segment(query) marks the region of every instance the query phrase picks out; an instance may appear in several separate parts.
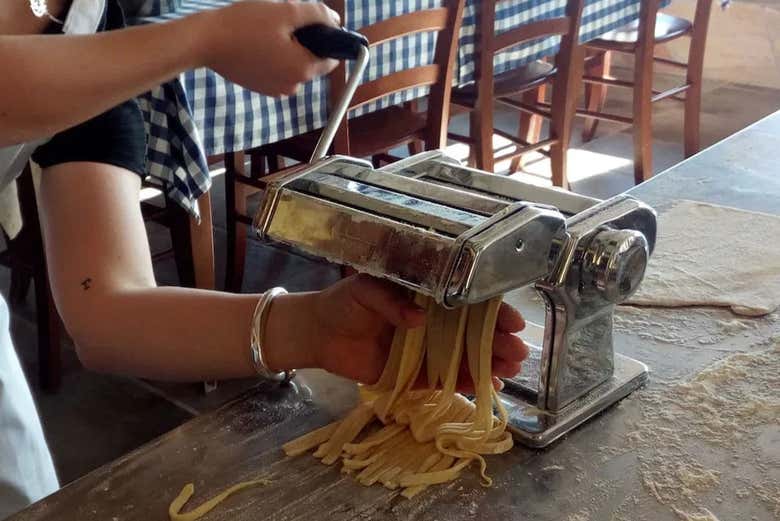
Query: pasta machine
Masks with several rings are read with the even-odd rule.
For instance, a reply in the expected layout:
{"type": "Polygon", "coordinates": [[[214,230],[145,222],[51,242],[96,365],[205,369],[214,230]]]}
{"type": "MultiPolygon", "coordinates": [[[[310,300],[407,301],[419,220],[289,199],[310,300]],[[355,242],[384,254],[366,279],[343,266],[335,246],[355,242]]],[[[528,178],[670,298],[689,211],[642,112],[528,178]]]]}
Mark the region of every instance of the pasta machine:
{"type": "Polygon", "coordinates": [[[518,441],[533,447],[544,447],[638,388],[648,378],[646,365],[614,352],[612,335],[614,306],[626,300],[639,286],[656,239],[656,215],[650,207],[624,194],[602,201],[555,189],[540,187],[466,167],[439,151],[421,153],[377,170],[364,160],[341,156],[325,157],[369,60],[368,41],[357,33],[316,25],[296,30],[296,39],[318,56],[355,61],[344,95],[334,107],[309,164],[269,177],[266,193],[253,224],[260,238],[392,281],[429,296],[444,306],[455,307],[477,302],[532,284],[544,300],[546,314],[542,346],[532,349],[521,376],[507,380],[501,396],[509,414],[509,425],[518,441]]]}
{"type": "Polygon", "coordinates": [[[444,306],[455,307],[477,302],[532,284],[544,300],[546,314],[542,347],[534,348],[521,376],[507,380],[501,395],[510,416],[510,428],[521,443],[542,448],[633,391],[647,379],[647,366],[613,351],[613,308],[628,298],[639,286],[656,238],[656,216],[649,206],[625,194],[601,201],[559,190],[526,184],[513,179],[466,167],[439,151],[419,154],[377,170],[364,160],[341,156],[322,158],[271,180],[253,225],[261,238],[395,282],[431,297],[444,306]]]}

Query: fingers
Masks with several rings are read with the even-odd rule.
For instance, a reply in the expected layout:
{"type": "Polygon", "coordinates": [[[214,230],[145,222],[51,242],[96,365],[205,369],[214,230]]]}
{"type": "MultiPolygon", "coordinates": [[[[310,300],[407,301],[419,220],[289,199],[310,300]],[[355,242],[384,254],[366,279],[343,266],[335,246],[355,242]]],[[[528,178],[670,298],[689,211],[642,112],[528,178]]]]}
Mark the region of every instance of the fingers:
{"type": "Polygon", "coordinates": [[[504,378],[512,378],[522,371],[522,362],[512,362],[504,360],[494,360],[492,371],[494,376],[504,378]]]}
{"type": "Polygon", "coordinates": [[[340,16],[335,10],[331,9],[328,7],[323,3],[317,5],[321,5],[327,9],[327,13],[333,23],[334,26],[339,27],[343,24],[342,23],[340,16]]]}
{"type": "MultiPolygon", "coordinates": [[[[289,28],[290,32],[301,27],[314,24],[322,24],[339,28],[341,22],[338,14],[323,3],[317,2],[312,3],[294,2],[288,2],[288,6],[290,10],[289,21],[289,28]]],[[[292,57],[292,63],[297,64],[300,69],[300,77],[294,79],[294,83],[281,90],[285,95],[294,95],[300,84],[329,73],[337,67],[339,62],[333,59],[322,59],[314,55],[308,49],[302,47],[295,50],[297,55],[292,57]]]]}
{"type": "Polygon", "coordinates": [[[318,76],[321,76],[329,73],[337,67],[339,63],[336,59],[327,58],[329,59],[318,59],[313,65],[310,74],[309,80],[310,80],[318,76]]]}
{"type": "Polygon", "coordinates": [[[529,349],[521,339],[511,334],[498,331],[494,334],[493,351],[493,355],[494,359],[504,360],[510,362],[521,362],[527,358],[529,353],[529,349]]]}
{"type": "Polygon", "coordinates": [[[266,89],[265,94],[274,95],[284,95],[291,96],[295,95],[300,85],[317,77],[327,74],[337,67],[339,62],[333,59],[322,59],[314,55],[308,49],[301,45],[297,41],[293,41],[289,48],[285,50],[289,58],[289,62],[280,67],[280,73],[276,79],[280,84],[277,92],[273,92],[266,89]]]}
{"type": "MultiPolygon", "coordinates": [[[[469,379],[465,381],[459,381],[456,391],[463,394],[468,394],[472,395],[475,394],[475,390],[472,381],[469,379]]],[[[504,388],[504,384],[502,380],[498,377],[494,376],[492,379],[492,383],[493,387],[496,391],[500,391],[504,388]]]]}
{"type": "Polygon", "coordinates": [[[297,28],[313,24],[323,24],[335,27],[339,27],[341,23],[339,14],[321,2],[289,2],[288,4],[292,11],[291,21],[294,28],[297,28]]]}
{"type": "MultiPolygon", "coordinates": [[[[497,378],[511,378],[517,375],[522,369],[522,362],[528,357],[529,349],[520,338],[505,332],[497,331],[494,336],[492,366],[492,373],[496,390],[503,388],[503,383],[497,378]]],[[[461,393],[474,393],[473,381],[469,372],[465,358],[459,370],[457,390],[461,393]]]]}
{"type": "Polygon", "coordinates": [[[392,283],[361,274],[345,280],[351,296],[361,306],[380,315],[393,325],[408,328],[421,326],[425,320],[425,311],[413,303],[404,289],[392,283]]]}
{"type": "Polygon", "coordinates": [[[525,328],[525,321],[518,310],[506,303],[502,303],[497,318],[496,329],[500,331],[511,333],[520,331],[525,328]]]}

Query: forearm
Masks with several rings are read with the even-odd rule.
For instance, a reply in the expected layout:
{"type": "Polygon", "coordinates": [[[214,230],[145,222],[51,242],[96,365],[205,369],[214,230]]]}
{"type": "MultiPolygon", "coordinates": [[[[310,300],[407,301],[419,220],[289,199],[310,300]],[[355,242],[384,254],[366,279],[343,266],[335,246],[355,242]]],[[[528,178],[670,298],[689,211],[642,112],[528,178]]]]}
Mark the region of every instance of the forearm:
{"type": "MultiPolygon", "coordinates": [[[[92,304],[85,304],[82,298],[80,315],[70,322],[82,362],[93,370],[171,381],[193,381],[247,377],[256,374],[249,353],[251,320],[260,295],[238,295],[209,291],[171,287],[150,287],[139,289],[126,289],[106,295],[91,295],[92,304]]],[[[308,310],[307,295],[288,295],[274,300],[272,309],[275,316],[263,349],[269,366],[276,369],[309,367],[313,365],[310,346],[304,341],[308,310]]]]}
{"type": "MultiPolygon", "coordinates": [[[[40,215],[52,291],[57,307],[85,365],[96,370],[149,378],[186,381],[248,376],[255,374],[249,356],[252,316],[259,299],[259,295],[240,295],[193,289],[156,286],[145,228],[137,201],[140,182],[135,174],[110,165],[90,163],[65,163],[43,171],[39,201],[40,215]]],[[[277,369],[299,368],[313,365],[308,329],[312,322],[311,293],[278,297],[269,310],[277,316],[268,330],[265,353],[270,367],[277,369]]]]}
{"type": "Polygon", "coordinates": [[[0,60],[4,70],[0,82],[0,146],[28,141],[48,136],[95,116],[116,105],[176,76],[179,72],[204,64],[202,37],[210,30],[205,26],[209,12],[164,24],[155,24],[123,30],[83,36],[35,35],[0,35],[0,60]]]}
{"type": "MultiPolygon", "coordinates": [[[[17,36],[3,31],[2,15],[10,12],[5,5],[0,5],[0,63],[4,67],[0,79],[0,146],[44,138],[86,120],[175,76],[182,71],[202,66],[208,67],[242,87],[268,95],[292,94],[299,84],[332,70],[337,63],[333,60],[322,60],[294,41],[293,35],[297,28],[311,24],[338,25],[337,16],[322,3],[306,2],[244,1],[214,10],[205,11],[177,21],[83,36],[17,36]]],[[[31,21],[28,30],[35,31],[37,21],[31,21]]]]}

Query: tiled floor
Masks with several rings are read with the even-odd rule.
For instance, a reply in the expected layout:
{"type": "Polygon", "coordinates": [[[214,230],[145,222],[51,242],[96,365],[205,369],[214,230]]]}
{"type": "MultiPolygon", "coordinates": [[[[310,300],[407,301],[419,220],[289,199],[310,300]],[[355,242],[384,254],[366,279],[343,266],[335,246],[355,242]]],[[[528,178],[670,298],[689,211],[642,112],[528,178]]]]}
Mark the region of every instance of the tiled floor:
{"type": "MultiPolygon", "coordinates": [[[[92,373],[82,370],[72,351],[66,350],[63,389],[57,395],[47,395],[34,388],[39,408],[62,482],[67,482],[153,438],[200,412],[214,408],[252,385],[252,381],[221,383],[216,391],[205,396],[200,385],[163,385],[92,373]]],[[[708,50],[702,119],[702,141],[706,147],[765,115],[780,109],[780,42],[776,28],[780,26],[780,4],[775,0],[737,0],[729,11],[714,13],[708,50]]],[[[574,191],[604,198],[624,190],[633,185],[631,133],[626,126],[608,124],[601,127],[597,139],[585,145],[580,144],[577,131],[570,155],[570,176],[574,191]]],[[[282,256],[277,250],[251,243],[244,291],[259,291],[272,285],[283,284],[291,290],[314,289],[335,280],[337,273],[332,269],[298,257],[282,256]],[[265,268],[270,265],[276,267],[270,275],[265,268]]],[[[654,117],[654,171],[660,171],[682,159],[682,113],[675,104],[658,105],[654,117]]],[[[14,315],[13,334],[25,367],[35,388],[35,327],[32,299],[14,315]]],[[[224,192],[221,176],[217,176],[214,191],[218,282],[222,280],[224,269],[224,192]]],[[[524,180],[539,183],[550,183],[545,161],[536,161],[527,167],[528,172],[516,175],[524,180]]],[[[155,265],[160,284],[176,284],[175,268],[170,260],[155,265]]],[[[616,90],[610,93],[608,107],[612,110],[626,110],[631,105],[627,93],[616,90]]],[[[152,228],[149,235],[154,247],[163,247],[168,241],[164,231],[152,228]]],[[[690,14],[693,0],[675,0],[672,10],[690,14]]],[[[501,113],[498,119],[508,130],[517,123],[513,114],[501,113]]],[[[7,294],[8,272],[0,269],[0,288],[7,294]]],[[[681,50],[673,46],[669,54],[680,56],[681,50]]],[[[659,83],[673,80],[662,76],[659,83]]],[[[538,310],[529,313],[538,317],[538,310]]]]}

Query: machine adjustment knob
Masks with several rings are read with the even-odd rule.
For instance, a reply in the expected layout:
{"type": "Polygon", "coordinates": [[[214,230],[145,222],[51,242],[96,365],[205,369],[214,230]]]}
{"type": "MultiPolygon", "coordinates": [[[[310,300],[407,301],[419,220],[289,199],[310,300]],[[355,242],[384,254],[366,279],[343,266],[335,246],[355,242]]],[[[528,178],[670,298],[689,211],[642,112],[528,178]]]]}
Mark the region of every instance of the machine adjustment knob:
{"type": "Polygon", "coordinates": [[[594,236],[585,252],[583,263],[583,279],[590,282],[606,300],[616,304],[623,302],[635,292],[643,278],[649,255],[649,249],[646,237],[636,230],[616,229],[610,229],[599,232],[594,236]]]}

